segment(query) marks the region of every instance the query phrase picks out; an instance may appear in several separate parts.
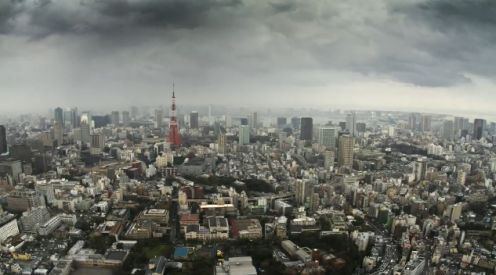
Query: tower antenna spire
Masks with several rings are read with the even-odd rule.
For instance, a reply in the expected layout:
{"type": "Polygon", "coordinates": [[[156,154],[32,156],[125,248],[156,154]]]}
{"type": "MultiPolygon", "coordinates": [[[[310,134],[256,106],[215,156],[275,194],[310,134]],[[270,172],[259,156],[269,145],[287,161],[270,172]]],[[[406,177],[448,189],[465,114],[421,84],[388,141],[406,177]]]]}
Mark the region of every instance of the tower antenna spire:
{"type": "Polygon", "coordinates": [[[173,97],[175,97],[175,84],[173,80],[173,97]]]}

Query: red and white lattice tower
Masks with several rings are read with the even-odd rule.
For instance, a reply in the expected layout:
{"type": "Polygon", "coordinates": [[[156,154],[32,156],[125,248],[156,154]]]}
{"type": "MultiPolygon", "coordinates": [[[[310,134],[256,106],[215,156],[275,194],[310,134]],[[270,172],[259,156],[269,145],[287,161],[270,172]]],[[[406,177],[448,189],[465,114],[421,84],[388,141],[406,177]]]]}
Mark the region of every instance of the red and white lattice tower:
{"type": "Polygon", "coordinates": [[[176,104],[174,82],[173,84],[173,88],[172,101],[170,117],[169,130],[168,138],[167,142],[172,145],[178,147],[180,146],[181,142],[179,131],[177,123],[176,112],[176,104]]]}

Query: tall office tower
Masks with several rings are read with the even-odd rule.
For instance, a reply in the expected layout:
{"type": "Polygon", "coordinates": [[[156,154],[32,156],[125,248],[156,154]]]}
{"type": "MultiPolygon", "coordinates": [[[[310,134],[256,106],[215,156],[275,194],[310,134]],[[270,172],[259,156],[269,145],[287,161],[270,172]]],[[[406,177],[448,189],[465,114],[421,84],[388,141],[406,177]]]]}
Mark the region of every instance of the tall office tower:
{"type": "Polygon", "coordinates": [[[349,114],[347,114],[346,119],[346,127],[350,133],[352,137],[356,136],[356,114],[357,113],[353,112],[349,114]]]}
{"type": "Polygon", "coordinates": [[[300,138],[301,140],[312,141],[313,133],[313,119],[310,117],[302,117],[301,119],[300,128],[301,126],[300,134],[300,138]]]}
{"type": "Polygon", "coordinates": [[[139,112],[139,110],[137,106],[131,106],[131,118],[135,120],[136,119],[137,119],[139,112]]]}
{"type": "Polygon", "coordinates": [[[299,206],[304,205],[307,200],[307,199],[313,192],[313,185],[311,181],[307,179],[297,179],[295,183],[295,191],[294,189],[295,197],[296,201],[299,206]]]}
{"type": "Polygon", "coordinates": [[[90,146],[94,148],[96,148],[103,149],[105,145],[105,141],[103,133],[93,133],[95,134],[91,134],[91,141],[90,146]]]}
{"type": "Polygon", "coordinates": [[[228,128],[232,127],[232,117],[230,115],[226,115],[225,118],[225,127],[228,128]]]}
{"type": "Polygon", "coordinates": [[[198,129],[199,127],[199,115],[197,111],[192,111],[190,114],[190,128],[193,129],[198,129]]]}
{"type": "Polygon", "coordinates": [[[40,117],[39,122],[39,127],[41,130],[45,130],[47,128],[46,119],[45,117],[40,117]]]}
{"type": "Polygon", "coordinates": [[[225,147],[226,135],[223,133],[219,133],[217,141],[218,149],[218,153],[221,154],[225,154],[225,147]]]}
{"type": "Polygon", "coordinates": [[[7,145],[7,141],[6,130],[5,126],[1,125],[0,126],[0,155],[3,154],[7,153],[8,150],[7,145]]]}
{"type": "Polygon", "coordinates": [[[334,167],[335,152],[330,150],[326,150],[324,153],[324,167],[327,171],[328,170],[332,167],[334,167]]]}
{"type": "Polygon", "coordinates": [[[336,134],[337,132],[335,128],[327,127],[323,127],[319,129],[318,141],[320,145],[324,145],[328,148],[335,148],[336,144],[336,134]]]}
{"type": "Polygon", "coordinates": [[[211,105],[208,105],[208,124],[209,126],[213,124],[212,109],[211,105]]]}
{"type": "Polygon", "coordinates": [[[56,107],[54,111],[54,119],[55,123],[59,123],[63,128],[64,122],[63,109],[59,107],[56,107]]]}
{"type": "Polygon", "coordinates": [[[420,122],[419,127],[421,132],[427,132],[431,131],[431,125],[432,117],[429,115],[422,114],[420,118],[420,122]]]}
{"type": "Polygon", "coordinates": [[[123,111],[122,114],[122,122],[124,126],[129,126],[131,120],[130,117],[130,113],[127,111],[123,111]]]}
{"type": "Polygon", "coordinates": [[[418,129],[417,124],[417,116],[419,116],[415,113],[411,113],[409,116],[408,122],[408,126],[410,130],[416,130],[418,129]]]}
{"type": "Polygon", "coordinates": [[[462,117],[455,117],[454,120],[454,131],[458,138],[460,135],[462,130],[465,129],[464,122],[465,119],[462,117]]]}
{"type": "Polygon", "coordinates": [[[170,116],[169,131],[168,139],[168,143],[175,146],[180,146],[181,142],[177,123],[176,114],[176,103],[175,90],[175,86],[173,82],[173,87],[172,102],[170,112],[171,112],[170,116]]]}
{"type": "Polygon", "coordinates": [[[482,119],[475,119],[474,122],[474,129],[473,138],[476,140],[480,140],[484,135],[485,130],[486,126],[486,120],[482,119]]]}
{"type": "Polygon", "coordinates": [[[159,128],[163,126],[164,124],[163,122],[164,114],[163,110],[159,109],[157,110],[155,110],[155,124],[156,128],[159,128]]]}
{"type": "Polygon", "coordinates": [[[53,129],[54,139],[57,143],[57,146],[59,146],[63,144],[63,129],[62,125],[58,122],[56,122],[53,129]]]}
{"type": "Polygon", "coordinates": [[[293,129],[299,129],[300,127],[300,118],[296,117],[292,117],[291,120],[291,125],[293,129]]]}
{"type": "Polygon", "coordinates": [[[338,149],[338,163],[339,167],[345,167],[352,168],[353,164],[353,158],[354,140],[352,136],[348,135],[343,135],[339,137],[338,144],[339,142],[338,149]]]}
{"type": "Polygon", "coordinates": [[[256,130],[258,126],[258,116],[257,112],[253,112],[250,117],[249,124],[252,129],[256,130]]]}
{"type": "Polygon", "coordinates": [[[454,138],[454,132],[455,134],[454,127],[454,122],[451,120],[446,120],[448,121],[444,121],[443,126],[443,138],[447,140],[453,140],[454,138]]]}
{"type": "Polygon", "coordinates": [[[240,118],[240,125],[249,125],[248,120],[247,118],[240,118]]]}
{"type": "Polygon", "coordinates": [[[239,129],[239,145],[246,145],[250,143],[250,129],[248,125],[241,125],[239,129]]]}
{"type": "Polygon", "coordinates": [[[278,128],[282,128],[286,127],[287,123],[287,118],[285,117],[278,117],[277,120],[277,126],[278,128]]]}
{"type": "Polygon", "coordinates": [[[416,162],[415,163],[415,168],[414,166],[415,172],[415,180],[417,181],[424,180],[426,175],[427,169],[427,158],[423,157],[424,158],[418,158],[416,162]]]}
{"type": "Polygon", "coordinates": [[[81,137],[81,141],[83,144],[87,144],[90,143],[90,139],[91,119],[89,114],[87,113],[83,113],[81,116],[80,125],[81,137]]]}
{"type": "Polygon", "coordinates": [[[79,127],[79,120],[78,109],[75,107],[70,110],[70,121],[72,128],[76,128],[79,127]]]}
{"type": "Polygon", "coordinates": [[[115,126],[119,125],[120,123],[120,116],[119,111],[112,111],[111,116],[111,123],[115,126]]]}

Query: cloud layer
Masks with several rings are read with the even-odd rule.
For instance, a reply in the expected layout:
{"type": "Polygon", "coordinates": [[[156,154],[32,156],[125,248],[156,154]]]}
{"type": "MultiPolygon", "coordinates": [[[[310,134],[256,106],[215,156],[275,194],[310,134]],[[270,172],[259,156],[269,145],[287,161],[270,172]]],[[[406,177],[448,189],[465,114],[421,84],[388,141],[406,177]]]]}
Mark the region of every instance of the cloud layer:
{"type": "Polygon", "coordinates": [[[471,109],[488,100],[496,99],[488,91],[494,88],[493,81],[496,75],[496,2],[489,0],[441,0],[317,1],[177,0],[0,0],[0,84],[0,95],[16,102],[36,97],[46,106],[61,104],[90,106],[102,104],[91,99],[101,96],[120,106],[128,104],[154,102],[154,97],[163,96],[173,78],[183,90],[183,100],[194,103],[258,103],[263,95],[268,106],[272,100],[287,105],[298,103],[312,104],[312,97],[323,98],[318,104],[362,105],[422,108],[448,108],[452,96],[468,99],[466,109],[471,109]],[[402,99],[425,93],[442,102],[413,104],[402,99]],[[376,100],[361,102],[356,97],[370,97],[371,92],[376,100]],[[466,98],[467,93],[475,96],[466,98]]]}

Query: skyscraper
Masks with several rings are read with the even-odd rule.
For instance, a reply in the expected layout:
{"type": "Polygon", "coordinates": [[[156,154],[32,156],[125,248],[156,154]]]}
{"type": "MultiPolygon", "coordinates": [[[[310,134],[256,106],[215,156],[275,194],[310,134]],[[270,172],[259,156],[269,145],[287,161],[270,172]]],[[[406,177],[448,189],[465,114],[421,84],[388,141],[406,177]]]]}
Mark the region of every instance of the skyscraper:
{"type": "Polygon", "coordinates": [[[181,142],[177,123],[176,114],[176,105],[175,90],[175,86],[173,82],[173,92],[172,97],[171,112],[170,117],[169,130],[168,143],[175,146],[180,146],[181,142]]]}
{"type": "Polygon", "coordinates": [[[120,116],[119,111],[112,111],[111,116],[111,123],[116,126],[120,124],[120,116]]]}
{"type": "Polygon", "coordinates": [[[285,117],[278,117],[277,120],[277,126],[278,128],[282,128],[286,127],[287,123],[287,118],[285,117]]]}
{"type": "Polygon", "coordinates": [[[190,128],[194,129],[198,129],[199,127],[199,115],[197,111],[192,111],[190,114],[190,128]]]}
{"type": "Polygon", "coordinates": [[[124,126],[129,126],[131,120],[130,117],[130,113],[127,111],[123,111],[122,114],[122,122],[124,126]]]}
{"type": "Polygon", "coordinates": [[[335,148],[336,144],[336,132],[337,132],[335,128],[327,127],[323,127],[319,129],[319,133],[318,140],[319,144],[322,145],[326,146],[328,148],[335,148]]]}
{"type": "Polygon", "coordinates": [[[421,132],[427,132],[431,131],[431,125],[432,117],[429,115],[422,114],[420,118],[420,122],[419,127],[421,132]]]}
{"type": "Polygon", "coordinates": [[[54,136],[54,140],[56,141],[58,146],[62,145],[63,143],[63,129],[62,125],[58,122],[56,122],[53,129],[54,136]]]}
{"type": "Polygon", "coordinates": [[[159,109],[157,110],[155,110],[155,124],[157,128],[159,128],[163,126],[163,120],[164,114],[163,110],[159,109]]]}
{"type": "Polygon", "coordinates": [[[6,130],[5,126],[1,125],[0,126],[0,154],[4,154],[7,153],[8,149],[7,147],[7,143],[6,130]]]}
{"type": "Polygon", "coordinates": [[[59,107],[56,107],[54,111],[54,119],[55,123],[59,123],[63,128],[64,122],[63,109],[59,107]]]}
{"type": "Polygon", "coordinates": [[[353,165],[353,158],[354,140],[352,136],[348,135],[343,135],[339,137],[338,144],[339,142],[338,151],[338,165],[341,167],[346,167],[351,168],[353,165]]]}
{"type": "Polygon", "coordinates": [[[87,113],[83,113],[81,116],[80,125],[81,137],[81,141],[83,144],[87,144],[90,143],[90,138],[91,120],[90,115],[87,113]]]}
{"type": "Polygon", "coordinates": [[[482,119],[475,119],[474,122],[474,131],[473,138],[477,140],[481,139],[484,135],[484,133],[486,126],[486,120],[482,119]]]}
{"type": "Polygon", "coordinates": [[[78,110],[77,108],[73,108],[70,110],[71,118],[70,116],[70,121],[72,128],[76,128],[79,127],[79,119],[78,110]]]}
{"type": "Polygon", "coordinates": [[[257,130],[258,124],[258,116],[257,112],[253,112],[250,118],[250,119],[249,123],[251,128],[255,130],[256,128],[257,130]]]}
{"type": "Polygon", "coordinates": [[[449,140],[453,140],[454,136],[454,122],[451,120],[446,120],[448,121],[444,121],[443,126],[443,138],[449,140]]]}
{"type": "Polygon", "coordinates": [[[218,149],[218,153],[221,154],[225,154],[225,145],[226,135],[223,133],[219,133],[217,141],[218,149]]]}
{"type": "Polygon", "coordinates": [[[292,117],[291,120],[291,125],[293,129],[299,129],[300,127],[300,118],[296,117],[292,117]]]}
{"type": "Polygon", "coordinates": [[[409,116],[408,125],[410,130],[416,130],[417,128],[417,114],[415,113],[411,113],[409,116]]]}
{"type": "Polygon", "coordinates": [[[346,119],[346,127],[350,133],[353,138],[356,134],[356,114],[357,113],[353,112],[349,114],[347,114],[346,119]]]}
{"type": "Polygon", "coordinates": [[[301,120],[300,127],[301,125],[300,135],[300,139],[302,140],[311,141],[313,136],[313,119],[310,117],[302,117],[301,120]]]}
{"type": "Polygon", "coordinates": [[[241,145],[245,145],[250,143],[250,130],[249,126],[245,125],[241,125],[239,129],[239,144],[241,145]]]}

